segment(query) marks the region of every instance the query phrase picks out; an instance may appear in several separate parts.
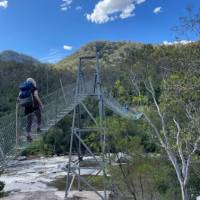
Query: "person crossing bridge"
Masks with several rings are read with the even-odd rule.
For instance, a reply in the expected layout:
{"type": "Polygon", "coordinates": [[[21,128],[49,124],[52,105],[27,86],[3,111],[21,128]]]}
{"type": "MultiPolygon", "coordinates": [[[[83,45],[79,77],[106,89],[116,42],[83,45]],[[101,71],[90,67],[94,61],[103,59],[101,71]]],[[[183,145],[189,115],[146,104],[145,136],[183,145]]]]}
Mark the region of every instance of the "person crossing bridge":
{"type": "Polygon", "coordinates": [[[35,114],[37,121],[37,133],[40,133],[41,129],[41,111],[42,111],[44,107],[42,102],[39,96],[36,81],[32,78],[26,78],[28,79],[19,86],[20,90],[18,97],[18,101],[21,106],[24,107],[24,112],[27,117],[26,125],[27,141],[30,142],[32,141],[31,130],[33,118],[33,114],[35,114]]]}

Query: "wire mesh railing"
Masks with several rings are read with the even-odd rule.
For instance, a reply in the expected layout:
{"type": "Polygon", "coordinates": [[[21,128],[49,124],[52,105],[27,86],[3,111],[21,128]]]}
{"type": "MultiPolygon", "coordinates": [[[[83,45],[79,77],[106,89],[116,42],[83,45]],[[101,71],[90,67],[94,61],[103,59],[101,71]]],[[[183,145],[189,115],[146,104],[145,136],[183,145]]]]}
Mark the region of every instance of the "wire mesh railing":
{"type": "Polygon", "coordinates": [[[115,113],[121,116],[122,117],[133,120],[137,120],[141,118],[143,114],[140,112],[138,112],[134,109],[130,110],[130,108],[128,108],[125,104],[124,106],[119,103],[111,94],[104,89],[103,94],[104,101],[105,105],[115,113]]]}
{"type": "MultiPolygon", "coordinates": [[[[21,150],[27,146],[26,129],[28,114],[26,117],[24,114],[23,109],[19,108],[19,113],[13,113],[0,119],[0,159],[1,163],[5,162],[8,159],[15,157],[21,150]]],[[[45,106],[42,112],[42,119],[41,128],[44,132],[53,126],[59,121],[67,114],[70,112],[70,107],[72,110],[74,100],[75,90],[75,84],[68,86],[61,89],[61,88],[45,97],[41,99],[45,106]],[[65,98],[64,96],[65,93],[65,98]]],[[[34,121],[31,131],[32,135],[37,136],[37,125],[34,121]]],[[[30,113],[29,115],[34,115],[34,113],[30,113]]]]}
{"type": "MultiPolygon", "coordinates": [[[[87,96],[95,94],[94,79],[89,80],[85,80],[81,82],[81,86],[78,92],[77,91],[76,83],[63,87],[61,81],[61,87],[55,91],[51,93],[42,99],[43,104],[45,105],[42,113],[41,134],[37,134],[37,123],[33,120],[31,131],[33,139],[37,139],[44,133],[54,126],[62,119],[73,110],[74,107],[84,100],[87,96]]],[[[0,119],[0,165],[6,162],[6,160],[12,159],[22,151],[28,145],[26,129],[28,116],[23,113],[23,109],[17,106],[16,109],[16,113],[14,112],[0,119]]],[[[118,103],[109,93],[104,90],[103,97],[105,105],[116,113],[123,117],[136,120],[140,118],[142,115],[141,113],[133,112],[129,111],[123,106],[118,103]]],[[[34,113],[28,114],[33,116],[34,118],[34,113]]]]}
{"type": "MultiPolygon", "coordinates": [[[[80,87],[77,95],[76,92],[76,83],[63,87],[61,81],[61,87],[57,90],[49,94],[41,100],[45,106],[43,110],[42,109],[41,133],[44,133],[54,126],[69,113],[78,104],[82,101],[90,94],[94,93],[94,80],[93,79],[83,81],[81,88],[80,87]]],[[[17,105],[16,110],[17,111],[1,118],[0,121],[0,165],[6,162],[6,160],[12,159],[22,151],[28,145],[26,129],[28,116],[33,114],[32,118],[34,118],[35,112],[28,115],[24,115],[24,109],[18,106],[17,105]]],[[[35,140],[43,134],[37,134],[37,124],[34,119],[31,128],[31,135],[35,140]]]]}

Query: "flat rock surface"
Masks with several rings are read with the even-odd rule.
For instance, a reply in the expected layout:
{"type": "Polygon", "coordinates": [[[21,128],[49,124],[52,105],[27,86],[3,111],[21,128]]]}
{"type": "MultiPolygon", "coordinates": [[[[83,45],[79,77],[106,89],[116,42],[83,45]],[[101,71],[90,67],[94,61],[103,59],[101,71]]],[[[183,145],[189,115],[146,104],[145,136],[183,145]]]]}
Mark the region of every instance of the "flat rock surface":
{"type": "MultiPolygon", "coordinates": [[[[67,175],[67,172],[64,170],[66,165],[68,162],[68,156],[61,156],[57,157],[45,158],[43,157],[35,159],[30,160],[18,161],[12,161],[9,165],[4,173],[0,177],[0,181],[4,182],[5,186],[4,191],[7,192],[16,193],[35,192],[39,191],[50,192],[54,192],[58,189],[49,185],[49,183],[58,179],[63,178],[67,175]]],[[[99,171],[92,167],[85,167],[81,169],[81,175],[95,174],[99,171]]],[[[83,159],[90,159],[90,157],[86,157],[83,159]]],[[[77,159],[76,155],[73,159],[77,159]]],[[[103,173],[99,173],[100,176],[103,173]]]]}
{"type": "MultiPolygon", "coordinates": [[[[65,195],[64,192],[43,192],[40,191],[36,192],[32,192],[18,193],[13,195],[7,196],[9,197],[2,198],[2,200],[63,200],[65,199],[64,196],[65,195]]],[[[71,191],[73,192],[70,192],[68,200],[100,200],[102,199],[93,192],[89,191],[84,191],[80,192],[76,191],[71,191]]],[[[103,192],[102,191],[98,192],[102,195],[103,195],[103,192]]]]}
{"type": "MultiPolygon", "coordinates": [[[[101,200],[101,199],[95,192],[89,191],[81,191],[83,192],[75,191],[71,191],[69,194],[69,199],[71,198],[73,200],[79,200],[77,199],[84,200],[101,200]]],[[[99,192],[103,197],[104,193],[103,191],[99,191],[99,192]]]]}
{"type": "Polygon", "coordinates": [[[61,194],[57,192],[28,192],[24,193],[20,193],[8,196],[9,197],[2,198],[2,200],[63,200],[64,198],[64,194],[65,193],[61,194]]]}

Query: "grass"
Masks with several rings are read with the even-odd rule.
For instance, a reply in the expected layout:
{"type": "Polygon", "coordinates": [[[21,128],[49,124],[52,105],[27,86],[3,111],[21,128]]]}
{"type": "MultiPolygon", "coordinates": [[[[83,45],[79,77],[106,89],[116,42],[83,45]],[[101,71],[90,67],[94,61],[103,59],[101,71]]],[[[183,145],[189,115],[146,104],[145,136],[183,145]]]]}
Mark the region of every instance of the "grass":
{"type": "Polygon", "coordinates": [[[1,191],[0,194],[0,198],[3,198],[8,196],[8,193],[3,191],[1,191]]]}
{"type": "MultiPolygon", "coordinates": [[[[101,176],[81,176],[83,177],[87,180],[89,180],[89,181],[92,185],[94,187],[98,190],[103,190],[103,177],[101,176]]],[[[54,181],[53,181],[47,185],[57,188],[60,191],[65,191],[66,185],[66,177],[62,177],[64,178],[60,178],[54,181]]],[[[73,190],[77,190],[78,188],[78,182],[77,178],[75,178],[72,188],[73,190]]],[[[89,190],[87,191],[92,190],[90,189],[86,186],[85,185],[85,184],[81,182],[82,188],[82,190],[89,190]]]]}

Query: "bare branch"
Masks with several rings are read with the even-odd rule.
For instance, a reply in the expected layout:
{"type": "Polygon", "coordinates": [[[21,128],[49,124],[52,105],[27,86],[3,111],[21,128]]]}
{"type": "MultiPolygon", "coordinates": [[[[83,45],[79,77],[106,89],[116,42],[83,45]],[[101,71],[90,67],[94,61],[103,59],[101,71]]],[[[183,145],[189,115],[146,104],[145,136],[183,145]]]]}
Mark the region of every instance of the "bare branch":
{"type": "Polygon", "coordinates": [[[145,84],[145,86],[147,89],[151,94],[155,105],[159,116],[160,117],[162,129],[165,140],[165,145],[166,143],[167,148],[170,148],[169,141],[168,142],[167,132],[165,127],[164,114],[162,114],[160,108],[156,99],[155,92],[152,84],[150,80],[147,82],[149,82],[150,88],[145,84]]]}

